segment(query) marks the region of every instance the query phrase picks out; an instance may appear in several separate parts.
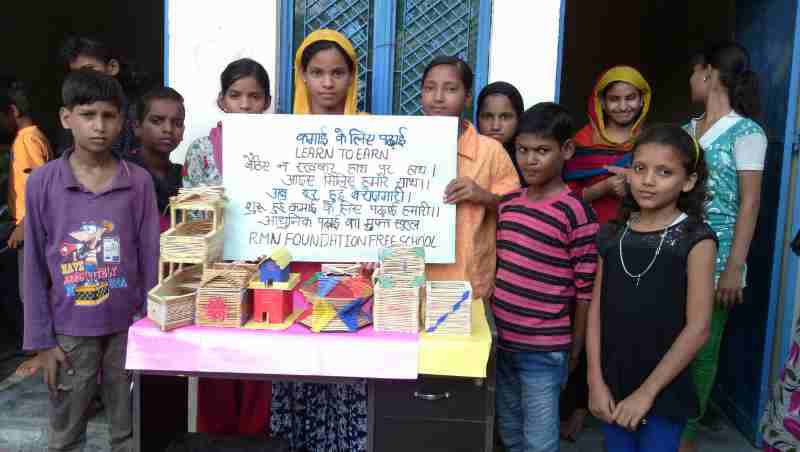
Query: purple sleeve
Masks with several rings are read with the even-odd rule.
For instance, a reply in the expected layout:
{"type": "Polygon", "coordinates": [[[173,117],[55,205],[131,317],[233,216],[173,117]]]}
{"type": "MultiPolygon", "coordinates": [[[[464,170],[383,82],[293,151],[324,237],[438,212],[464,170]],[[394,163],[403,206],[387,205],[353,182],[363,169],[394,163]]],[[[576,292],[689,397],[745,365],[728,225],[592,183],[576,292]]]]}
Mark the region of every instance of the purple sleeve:
{"type": "Polygon", "coordinates": [[[147,292],[157,284],[158,275],[160,218],[155,195],[155,191],[151,177],[147,174],[142,192],[142,205],[141,220],[139,226],[139,262],[141,269],[143,294],[141,298],[142,306],[137,306],[137,312],[144,313],[146,306],[147,292]]]}
{"type": "Polygon", "coordinates": [[[47,242],[43,214],[44,210],[42,204],[44,196],[42,192],[44,181],[34,173],[26,186],[26,216],[24,220],[24,279],[23,283],[24,297],[24,336],[23,349],[28,350],[42,350],[52,348],[58,345],[55,338],[53,315],[49,298],[50,274],[47,264],[46,255],[47,242]]]}

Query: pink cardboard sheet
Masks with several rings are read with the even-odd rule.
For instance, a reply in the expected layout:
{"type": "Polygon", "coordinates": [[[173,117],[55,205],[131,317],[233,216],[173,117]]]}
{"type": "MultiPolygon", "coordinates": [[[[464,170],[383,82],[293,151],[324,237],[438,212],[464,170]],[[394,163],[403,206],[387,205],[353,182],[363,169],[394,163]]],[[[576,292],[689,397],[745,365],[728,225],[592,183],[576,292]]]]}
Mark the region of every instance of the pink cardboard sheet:
{"type": "Polygon", "coordinates": [[[128,370],[146,370],[180,372],[197,372],[371,378],[400,379],[416,379],[418,375],[418,339],[415,334],[379,333],[369,326],[353,333],[313,333],[304,326],[296,324],[283,331],[278,331],[190,326],[163,333],[153,322],[145,318],[132,325],[129,331],[126,366],[128,370]]]}

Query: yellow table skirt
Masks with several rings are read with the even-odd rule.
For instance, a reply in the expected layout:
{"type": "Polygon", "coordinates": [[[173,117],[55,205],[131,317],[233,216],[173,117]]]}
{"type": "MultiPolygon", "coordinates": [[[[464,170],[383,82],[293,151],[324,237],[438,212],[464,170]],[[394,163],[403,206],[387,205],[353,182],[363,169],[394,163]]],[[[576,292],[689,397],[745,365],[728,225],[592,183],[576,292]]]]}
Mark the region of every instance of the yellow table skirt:
{"type": "Polygon", "coordinates": [[[482,300],[478,299],[472,301],[472,336],[438,336],[421,332],[419,338],[419,374],[479,378],[485,378],[492,340],[491,333],[484,309],[484,304],[482,300]]]}

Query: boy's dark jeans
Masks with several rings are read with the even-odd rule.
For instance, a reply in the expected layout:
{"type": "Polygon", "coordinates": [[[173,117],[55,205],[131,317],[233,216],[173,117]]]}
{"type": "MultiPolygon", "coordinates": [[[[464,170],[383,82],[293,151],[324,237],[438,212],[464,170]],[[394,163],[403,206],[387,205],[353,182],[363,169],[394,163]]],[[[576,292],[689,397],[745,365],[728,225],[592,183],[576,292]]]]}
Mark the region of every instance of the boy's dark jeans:
{"type": "Polygon", "coordinates": [[[67,356],[72,366],[71,371],[63,367],[59,369],[58,378],[59,391],[56,399],[51,401],[49,437],[49,450],[54,451],[80,451],[86,440],[85,434],[88,421],[87,412],[99,385],[110,429],[111,447],[112,452],[132,451],[132,404],[129,373],[125,370],[125,360],[127,341],[127,331],[107,336],[92,337],[57,335],[57,341],[67,356]],[[102,369],[102,376],[98,384],[98,378],[102,369]]]}

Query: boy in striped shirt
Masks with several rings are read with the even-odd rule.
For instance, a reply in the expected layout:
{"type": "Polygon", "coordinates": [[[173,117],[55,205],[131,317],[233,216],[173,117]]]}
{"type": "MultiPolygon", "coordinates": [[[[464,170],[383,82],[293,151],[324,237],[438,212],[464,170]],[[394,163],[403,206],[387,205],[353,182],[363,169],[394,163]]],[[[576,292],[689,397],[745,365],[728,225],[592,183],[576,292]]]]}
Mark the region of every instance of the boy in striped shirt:
{"type": "Polygon", "coordinates": [[[508,452],[559,451],[559,394],[569,372],[573,370],[577,361],[569,358],[579,356],[584,344],[588,304],[591,299],[597,259],[595,236],[599,227],[593,210],[567,187],[562,178],[563,164],[574,154],[573,122],[565,108],[553,103],[539,103],[528,110],[520,117],[515,143],[517,161],[528,187],[511,192],[503,198],[499,207],[497,234],[497,271],[492,306],[499,334],[497,390],[497,408],[499,432],[508,452]],[[574,311],[574,326],[570,317],[574,311]]]}

